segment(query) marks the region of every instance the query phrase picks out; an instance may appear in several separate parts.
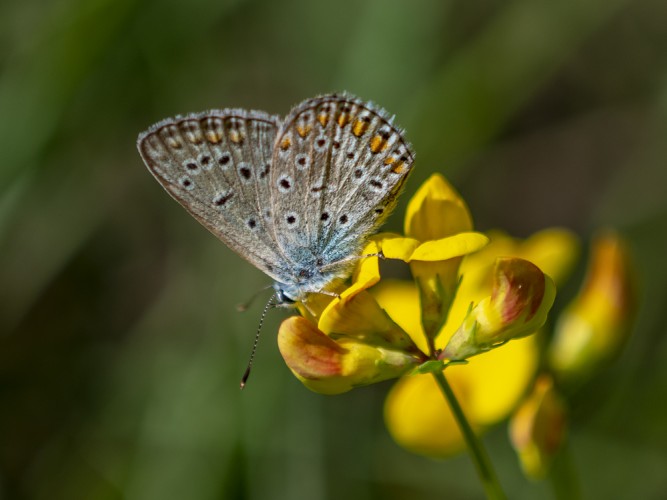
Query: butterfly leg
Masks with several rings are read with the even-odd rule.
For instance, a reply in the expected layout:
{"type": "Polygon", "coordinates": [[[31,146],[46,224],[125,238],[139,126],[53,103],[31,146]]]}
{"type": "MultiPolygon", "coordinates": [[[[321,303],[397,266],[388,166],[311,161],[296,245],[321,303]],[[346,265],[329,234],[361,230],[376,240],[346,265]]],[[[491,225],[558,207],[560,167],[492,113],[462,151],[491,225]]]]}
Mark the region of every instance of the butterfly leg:
{"type": "Polygon", "coordinates": [[[356,255],[350,256],[345,258],[325,265],[320,268],[320,272],[321,271],[343,265],[347,263],[354,262],[363,259],[371,257],[377,257],[384,260],[385,257],[382,251],[374,253],[361,255],[356,255]]]}
{"type": "Polygon", "coordinates": [[[315,293],[328,296],[335,298],[340,298],[340,294],[333,292],[325,290],[320,290],[316,292],[313,293],[315,293]]]}

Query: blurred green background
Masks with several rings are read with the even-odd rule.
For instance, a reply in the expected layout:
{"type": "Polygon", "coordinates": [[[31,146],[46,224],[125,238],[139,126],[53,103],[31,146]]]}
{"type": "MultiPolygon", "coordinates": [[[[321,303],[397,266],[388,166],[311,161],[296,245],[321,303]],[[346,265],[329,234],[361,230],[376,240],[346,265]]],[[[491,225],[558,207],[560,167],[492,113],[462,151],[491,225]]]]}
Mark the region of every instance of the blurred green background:
{"type": "MultiPolygon", "coordinates": [[[[480,498],[483,493],[467,455],[439,462],[408,454],[392,442],[382,424],[382,405],[389,383],[368,387],[337,397],[324,397],[305,390],[284,365],[273,340],[284,311],[269,314],[249,387],[240,393],[237,382],[244,369],[262,306],[240,315],[234,308],[269,281],[221,244],[166,195],[146,170],[135,148],[136,135],[153,122],[172,115],[213,108],[246,107],[284,114],[298,101],[327,91],[346,90],[394,112],[417,153],[417,167],[390,227],[399,228],[405,201],[431,172],[443,172],[465,196],[480,230],[502,227],[518,237],[555,224],[573,229],[586,244],[596,227],[614,225],[628,238],[637,259],[642,298],[637,327],[624,355],[573,400],[571,448],[585,498],[667,498],[667,264],[667,3],[662,0],[426,0],[408,1],[135,0],[9,0],[0,6],[0,499],[353,499],[480,498]]],[[[510,499],[552,498],[548,484],[528,482],[522,475],[502,424],[484,437],[510,499]]],[[[576,290],[563,289],[557,308],[576,290]]]]}

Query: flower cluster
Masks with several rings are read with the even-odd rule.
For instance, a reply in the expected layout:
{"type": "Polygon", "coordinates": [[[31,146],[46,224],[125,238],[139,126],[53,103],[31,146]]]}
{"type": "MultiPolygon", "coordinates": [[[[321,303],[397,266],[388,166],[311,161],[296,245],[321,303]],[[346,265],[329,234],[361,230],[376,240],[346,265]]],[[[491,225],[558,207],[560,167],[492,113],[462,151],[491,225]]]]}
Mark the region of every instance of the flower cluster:
{"type": "Polygon", "coordinates": [[[401,376],[428,362],[446,363],[465,359],[536,331],[544,322],[556,292],[552,280],[519,252],[502,250],[510,240],[500,235],[492,235],[493,243],[481,254],[471,255],[488,245],[489,236],[473,231],[472,218],[464,202],[441,175],[433,175],[418,191],[408,205],[404,235],[381,234],[373,238],[364,250],[365,255],[381,254],[387,259],[397,259],[408,263],[414,282],[380,281],[378,256],[361,259],[349,286],[336,298],[317,295],[302,309],[303,317],[289,317],[280,327],[278,338],[281,353],[293,373],[310,389],[327,394],[341,393],[358,386],[401,376]]]}
{"type": "MultiPolygon", "coordinates": [[[[518,270],[527,269],[534,271],[534,264],[560,284],[571,268],[577,253],[576,239],[567,231],[551,229],[536,234],[522,242],[499,232],[489,233],[490,241],[486,247],[463,260],[460,270],[462,278],[447,321],[438,338],[438,346],[445,346],[443,353],[457,345],[456,339],[462,331],[467,330],[476,309],[483,311],[507,285],[502,273],[498,278],[498,270],[505,266],[509,256],[518,263],[518,270]]],[[[449,366],[446,371],[448,380],[473,427],[481,431],[507,417],[528,389],[538,367],[539,353],[537,338],[525,335],[529,327],[532,332],[538,331],[544,316],[525,329],[517,332],[521,338],[468,360],[467,364],[449,366]]],[[[414,452],[432,456],[444,456],[461,451],[464,447],[464,442],[452,413],[433,378],[425,374],[404,377],[397,382],[389,393],[385,406],[385,421],[390,432],[398,443],[414,452]]],[[[378,297],[390,313],[400,317],[416,338],[423,334],[418,322],[410,327],[409,318],[419,315],[419,295],[414,286],[407,283],[390,283],[380,285],[378,297]],[[399,289],[403,290],[403,302],[399,298],[399,289]]],[[[506,324],[497,331],[504,332],[522,325],[521,318],[517,316],[517,324],[506,324]]],[[[510,296],[509,302],[518,302],[510,296]]],[[[525,315],[532,309],[528,306],[525,315]]],[[[522,286],[522,291],[530,287],[522,286]]]]}
{"type": "Polygon", "coordinates": [[[406,449],[429,456],[444,456],[461,450],[465,445],[454,417],[431,373],[447,368],[447,378],[473,429],[480,431],[508,416],[521,403],[512,425],[513,440],[527,473],[537,475],[544,470],[564,436],[565,407],[552,380],[582,373],[616,353],[628,329],[629,302],[624,274],[624,255],[621,244],[603,243],[606,249],[597,251],[596,264],[580,298],[562,315],[549,357],[551,369],[538,377],[539,349],[534,333],[543,327],[555,298],[556,284],[562,283],[578,257],[578,242],[570,232],[559,229],[544,230],[521,242],[497,231],[485,235],[474,231],[470,212],[462,199],[441,175],[432,175],[408,203],[403,235],[384,233],[371,238],[347,288],[337,297],[314,295],[299,307],[303,316],[290,317],[281,324],[278,337],[280,352],[294,375],[310,389],[323,394],[336,394],[383,380],[398,378],[385,403],[385,422],[393,438],[406,449]],[[412,281],[381,279],[378,255],[407,263],[412,281]]]}

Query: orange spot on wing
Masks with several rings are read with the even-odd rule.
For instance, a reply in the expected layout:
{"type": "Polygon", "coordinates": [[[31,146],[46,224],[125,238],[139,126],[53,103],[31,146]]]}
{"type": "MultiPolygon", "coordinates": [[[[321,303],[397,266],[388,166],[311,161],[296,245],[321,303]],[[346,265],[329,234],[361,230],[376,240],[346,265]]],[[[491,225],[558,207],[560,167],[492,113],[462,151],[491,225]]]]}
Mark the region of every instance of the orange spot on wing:
{"type": "Polygon", "coordinates": [[[391,170],[393,173],[400,174],[404,173],[406,170],[406,166],[405,162],[400,161],[402,162],[395,163],[397,164],[393,166],[391,170]]]}
{"type": "Polygon", "coordinates": [[[312,129],[311,125],[301,125],[297,126],[297,132],[301,138],[305,138],[311,130],[312,129]]]}
{"type": "Polygon", "coordinates": [[[213,130],[210,130],[206,132],[206,137],[209,142],[215,144],[221,141],[221,135],[213,130]]]}
{"type": "Polygon", "coordinates": [[[286,151],[291,145],[291,140],[289,137],[285,137],[282,141],[280,145],[281,150],[286,151]]]}
{"type": "Polygon", "coordinates": [[[350,121],[350,116],[349,112],[341,110],[336,119],[338,125],[342,128],[350,121]]]}
{"type": "Polygon", "coordinates": [[[187,141],[193,144],[198,145],[202,143],[203,142],[203,138],[199,133],[193,132],[186,132],[185,135],[187,141]]]}
{"type": "Polygon", "coordinates": [[[370,149],[373,154],[376,154],[383,151],[387,148],[387,141],[383,137],[379,135],[375,135],[370,142],[370,149]]]}
{"type": "Polygon", "coordinates": [[[168,138],[167,140],[168,146],[174,149],[178,149],[182,148],[182,143],[173,138],[168,138]]]}
{"type": "Polygon", "coordinates": [[[330,115],[327,113],[320,113],[317,117],[317,119],[321,125],[322,127],[326,127],[327,124],[329,120],[330,115]]]}
{"type": "Polygon", "coordinates": [[[230,133],[230,139],[233,143],[238,144],[242,143],[244,139],[243,135],[238,131],[236,130],[231,130],[230,133]]]}
{"type": "Polygon", "coordinates": [[[369,126],[369,122],[361,119],[357,119],[354,124],[352,130],[353,134],[357,137],[359,137],[365,133],[369,126]]]}

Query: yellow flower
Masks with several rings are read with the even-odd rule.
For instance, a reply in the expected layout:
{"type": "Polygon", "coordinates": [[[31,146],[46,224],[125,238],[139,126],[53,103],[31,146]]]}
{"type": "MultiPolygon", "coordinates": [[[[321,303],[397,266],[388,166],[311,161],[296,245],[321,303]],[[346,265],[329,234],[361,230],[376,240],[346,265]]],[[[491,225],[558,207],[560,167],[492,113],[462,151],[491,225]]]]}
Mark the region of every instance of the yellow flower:
{"type": "MultiPolygon", "coordinates": [[[[473,358],[465,365],[449,366],[446,371],[447,378],[473,427],[482,430],[504,418],[511,412],[525,392],[537,368],[538,350],[534,337],[526,337],[509,343],[503,347],[473,358]]],[[[498,257],[511,256],[531,261],[558,283],[563,280],[574,262],[577,252],[577,244],[573,235],[565,230],[551,229],[536,234],[522,242],[498,232],[490,234],[490,244],[475,254],[466,256],[461,265],[462,279],[447,320],[436,342],[436,347],[445,346],[469,314],[471,303],[480,304],[492,296],[494,266],[498,257]]],[[[446,456],[462,450],[464,443],[451,413],[437,385],[430,374],[403,377],[392,389],[385,404],[385,420],[392,437],[402,446],[417,453],[433,456],[446,456]]],[[[406,282],[384,282],[377,286],[375,294],[380,304],[399,325],[410,334],[417,345],[424,349],[427,343],[419,321],[419,293],[413,284],[406,282]]]]}
{"type": "Polygon", "coordinates": [[[566,409],[565,404],[556,390],[552,378],[546,374],[542,374],[535,382],[532,392],[528,396],[521,404],[513,416],[510,423],[510,439],[519,456],[522,467],[527,476],[538,479],[545,476],[553,459],[562,445],[564,439],[566,426],[566,409]]]}
{"type": "Polygon", "coordinates": [[[411,272],[419,290],[421,307],[421,319],[423,330],[429,341],[433,340],[444,324],[459,283],[459,266],[464,255],[474,252],[485,246],[488,240],[483,234],[472,232],[472,218],[464,201],[447,181],[440,174],[433,174],[422,186],[408,204],[404,227],[406,238],[385,238],[382,242],[382,250],[387,258],[397,258],[409,263],[411,272]]]}
{"type": "MultiPolygon", "coordinates": [[[[291,318],[285,321],[279,330],[279,345],[284,358],[293,373],[308,387],[318,392],[332,394],[343,392],[358,386],[402,375],[429,360],[435,363],[445,344],[436,338],[440,332],[447,332],[446,340],[461,323],[470,304],[478,304],[491,294],[490,282],[478,283],[475,273],[461,282],[459,270],[463,257],[482,248],[488,241],[488,237],[472,231],[471,218],[462,200],[442,177],[436,175],[429,179],[410,203],[406,220],[406,236],[384,234],[375,236],[363,251],[363,255],[383,254],[387,258],[400,259],[410,264],[415,279],[410,292],[401,286],[377,284],[380,280],[378,257],[362,257],[354,273],[351,285],[336,298],[316,297],[301,309],[305,318],[291,318]],[[383,303],[388,295],[397,306],[383,303]],[[456,311],[455,322],[446,321],[456,311]],[[459,299],[461,290],[468,292],[459,299]]],[[[515,327],[525,324],[536,317],[543,318],[551,302],[529,292],[528,299],[510,316],[502,315],[501,333],[524,334],[528,332],[515,327]]],[[[514,362],[522,381],[534,370],[533,345],[526,344],[532,355],[520,355],[528,363],[514,362]],[[529,370],[521,371],[521,366],[529,366],[529,370]]],[[[511,259],[499,265],[505,276],[515,276],[517,260],[511,259]]],[[[510,279],[499,297],[518,297],[510,279]]],[[[484,397],[474,402],[479,409],[488,406],[484,397]]],[[[508,351],[524,352],[521,341],[508,351]]],[[[507,300],[501,300],[503,314],[508,311],[507,300]]],[[[548,283],[541,271],[536,270],[543,283],[548,283]]],[[[496,406],[485,414],[499,413],[496,406]]],[[[454,374],[464,367],[450,367],[454,374]]],[[[542,293],[541,297],[550,297],[548,293],[542,293]]]]}
{"type": "MultiPolygon", "coordinates": [[[[532,337],[515,341],[470,360],[468,364],[448,366],[446,376],[471,424],[478,429],[491,425],[506,416],[513,408],[525,390],[537,367],[537,347],[532,337]]],[[[465,446],[457,425],[440,389],[430,374],[404,376],[392,387],[385,404],[385,422],[390,433],[397,443],[413,452],[433,456],[445,456],[461,451],[465,446]]],[[[380,303],[413,337],[418,344],[425,346],[426,342],[419,321],[419,292],[414,284],[407,282],[388,282],[381,285],[375,295],[380,303]]],[[[458,297],[454,303],[451,318],[459,317],[458,297]]]]}
{"type": "Polygon", "coordinates": [[[551,368],[559,378],[568,381],[577,380],[581,382],[588,375],[618,354],[630,333],[636,306],[635,289],[629,251],[620,236],[610,231],[598,236],[593,243],[587,276],[579,294],[560,316],[548,355],[551,368]]]}

